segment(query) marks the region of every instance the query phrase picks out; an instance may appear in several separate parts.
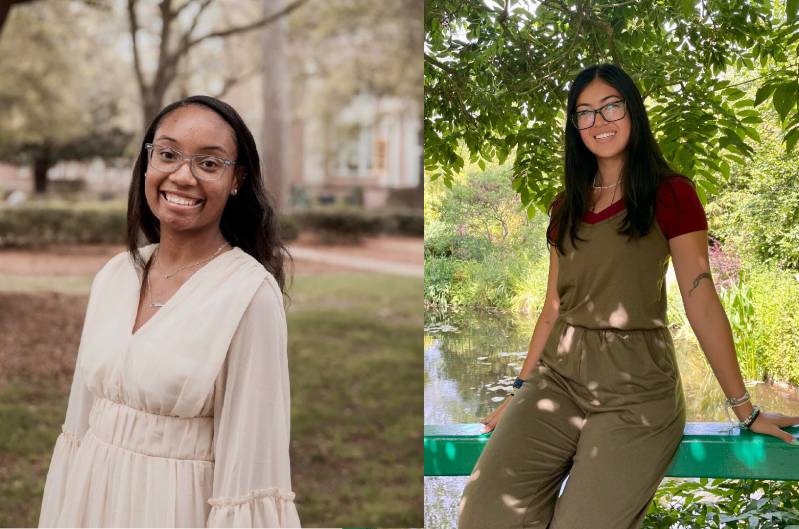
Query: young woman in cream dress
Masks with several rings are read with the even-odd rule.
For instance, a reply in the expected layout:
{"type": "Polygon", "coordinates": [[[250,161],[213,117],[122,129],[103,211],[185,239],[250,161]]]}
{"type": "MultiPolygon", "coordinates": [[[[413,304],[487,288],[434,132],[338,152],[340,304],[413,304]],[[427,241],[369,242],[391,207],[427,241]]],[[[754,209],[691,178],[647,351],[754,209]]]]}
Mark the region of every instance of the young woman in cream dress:
{"type": "Polygon", "coordinates": [[[290,480],[289,447],[290,414],[285,315],[283,301],[285,248],[280,241],[276,215],[263,190],[258,156],[252,135],[234,108],[211,97],[193,96],[165,107],[147,128],[134,169],[128,204],[128,251],[115,255],[97,274],[92,284],[65,421],[55,447],[45,485],[39,527],[161,526],[166,527],[300,527],[290,480]]]}

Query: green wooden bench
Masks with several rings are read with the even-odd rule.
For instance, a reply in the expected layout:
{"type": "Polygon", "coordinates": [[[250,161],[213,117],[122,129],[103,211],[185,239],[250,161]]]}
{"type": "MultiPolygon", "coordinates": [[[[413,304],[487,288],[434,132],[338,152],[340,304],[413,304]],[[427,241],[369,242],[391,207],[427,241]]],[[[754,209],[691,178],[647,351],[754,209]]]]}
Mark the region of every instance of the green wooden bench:
{"type": "MultiPolygon", "coordinates": [[[[799,446],[792,446],[776,438],[755,433],[736,427],[730,432],[730,423],[688,422],[685,427],[683,440],[666,474],[670,477],[693,477],[786,480],[799,481],[799,446]]],[[[483,424],[469,424],[441,425],[424,425],[424,476],[466,476],[470,474],[484,446],[491,434],[480,434],[483,424]]],[[[799,425],[783,429],[795,436],[799,436],[799,425]]]]}

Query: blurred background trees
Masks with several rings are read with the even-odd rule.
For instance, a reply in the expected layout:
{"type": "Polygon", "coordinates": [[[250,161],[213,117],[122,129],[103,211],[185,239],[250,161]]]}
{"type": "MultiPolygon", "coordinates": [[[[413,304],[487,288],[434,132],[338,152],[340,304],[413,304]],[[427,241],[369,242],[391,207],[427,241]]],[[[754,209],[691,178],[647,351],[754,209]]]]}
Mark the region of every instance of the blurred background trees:
{"type": "Polygon", "coordinates": [[[422,116],[422,0],[406,0],[376,4],[362,0],[163,0],[96,0],[45,2],[33,0],[9,6],[0,39],[0,56],[0,69],[0,200],[15,192],[45,193],[49,181],[57,183],[55,191],[82,188],[97,195],[120,196],[126,192],[132,160],[138,153],[142,132],[149,119],[166,103],[198,92],[229,101],[242,115],[259,142],[267,186],[283,211],[297,207],[336,206],[421,208],[422,178],[421,120],[422,116]]]}
{"type": "Polygon", "coordinates": [[[33,9],[37,3],[27,3],[14,9],[13,23],[7,23],[0,41],[0,134],[0,158],[19,164],[29,164],[32,168],[34,188],[38,194],[47,190],[47,172],[60,160],[83,160],[94,157],[110,159],[121,156],[133,133],[122,120],[119,97],[122,93],[123,71],[110,49],[79,38],[83,25],[100,24],[102,12],[80,3],[74,4],[55,2],[47,5],[45,9],[33,9]]]}

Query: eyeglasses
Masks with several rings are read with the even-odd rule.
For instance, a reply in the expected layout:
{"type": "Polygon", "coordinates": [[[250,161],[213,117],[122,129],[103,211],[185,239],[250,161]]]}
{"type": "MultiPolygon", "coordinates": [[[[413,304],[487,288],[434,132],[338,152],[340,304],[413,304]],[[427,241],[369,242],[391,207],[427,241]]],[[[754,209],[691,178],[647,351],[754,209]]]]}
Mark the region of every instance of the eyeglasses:
{"type": "Polygon", "coordinates": [[[213,156],[201,154],[187,156],[175,149],[157,144],[147,143],[143,146],[148,152],[148,164],[157,170],[169,173],[176,171],[186,161],[190,161],[189,165],[192,175],[199,180],[211,181],[218,180],[224,173],[228,166],[233,166],[237,162],[213,156]]]}
{"type": "Polygon", "coordinates": [[[626,111],[626,105],[624,100],[619,100],[607,104],[595,110],[583,110],[571,114],[571,120],[575,127],[579,130],[587,129],[593,126],[595,122],[596,114],[600,113],[606,122],[611,122],[620,120],[625,117],[626,111]]]}

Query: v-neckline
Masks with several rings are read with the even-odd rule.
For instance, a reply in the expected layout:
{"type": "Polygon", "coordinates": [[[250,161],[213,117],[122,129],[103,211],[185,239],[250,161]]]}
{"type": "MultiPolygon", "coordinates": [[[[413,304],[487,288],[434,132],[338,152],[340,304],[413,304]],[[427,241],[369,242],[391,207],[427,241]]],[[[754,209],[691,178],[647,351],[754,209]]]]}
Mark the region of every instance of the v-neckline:
{"type": "MultiPolygon", "coordinates": [[[[129,335],[131,339],[138,337],[145,328],[154,320],[168,308],[175,304],[174,300],[185,290],[185,286],[193,280],[198,275],[223,256],[234,251],[238,248],[234,246],[230,249],[216,256],[192,273],[164,303],[162,307],[145,321],[141,325],[138,329],[134,330],[139,313],[139,308],[141,304],[141,294],[142,290],[139,282],[141,279],[134,269],[134,274],[138,277],[138,294],[135,296],[136,300],[133,312],[133,321],[128,326],[129,335]]],[[[157,249],[154,247],[150,255],[157,249]]]]}
{"type": "Polygon", "coordinates": [[[594,224],[610,218],[624,209],[624,199],[623,197],[612,203],[598,212],[593,212],[589,210],[586,211],[584,219],[590,224],[594,224]]]}

